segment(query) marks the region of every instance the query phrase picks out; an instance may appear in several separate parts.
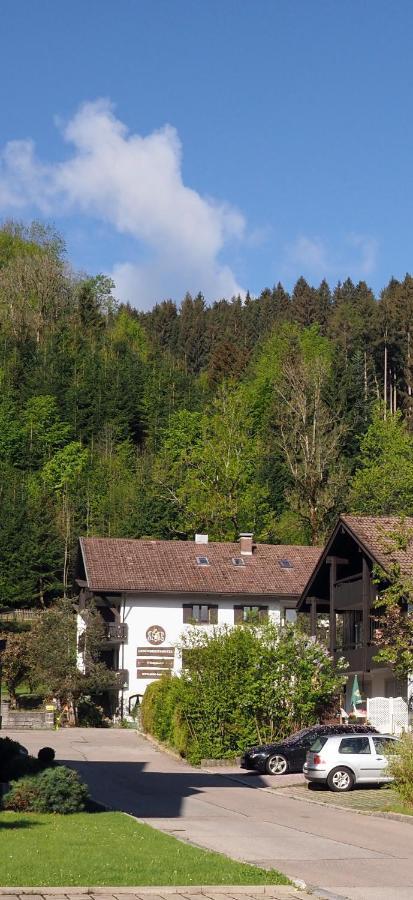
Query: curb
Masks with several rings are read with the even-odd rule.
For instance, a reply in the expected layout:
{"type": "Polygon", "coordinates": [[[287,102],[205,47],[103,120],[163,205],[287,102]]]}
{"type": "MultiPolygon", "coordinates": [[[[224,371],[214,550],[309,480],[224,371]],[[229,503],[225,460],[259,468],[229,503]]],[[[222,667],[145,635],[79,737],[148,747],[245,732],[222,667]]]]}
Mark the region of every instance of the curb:
{"type": "MultiPolygon", "coordinates": [[[[295,784],[291,782],[285,785],[279,785],[274,788],[259,784],[255,784],[252,778],[251,779],[243,777],[242,774],[229,773],[229,774],[224,771],[218,771],[211,772],[208,767],[203,767],[202,771],[206,771],[208,774],[219,775],[222,777],[229,778],[241,784],[271,793],[272,795],[276,794],[280,791],[285,791],[289,790],[297,785],[301,785],[303,780],[297,780],[295,784]]],[[[261,773],[256,773],[259,778],[261,773]]],[[[297,773],[297,778],[299,778],[299,773],[297,773]]],[[[292,778],[292,775],[288,776],[292,778]]],[[[276,777],[282,777],[281,775],[276,777]]]]}
{"type": "MultiPolygon", "coordinates": [[[[238,894],[252,894],[265,896],[276,891],[285,895],[286,900],[295,897],[293,892],[297,886],[281,885],[228,885],[217,884],[198,886],[194,885],[176,886],[129,886],[83,887],[79,886],[31,887],[0,887],[0,896],[48,896],[77,895],[88,896],[92,895],[117,896],[124,894],[129,896],[133,894],[150,896],[183,894],[185,898],[188,894],[201,896],[212,894],[221,894],[222,896],[238,894]]],[[[302,883],[300,883],[299,889],[309,891],[302,887],[302,883]]]]}
{"type": "Polygon", "coordinates": [[[374,810],[365,810],[358,808],[343,807],[337,804],[327,803],[307,797],[308,796],[299,797],[294,794],[289,793],[289,787],[270,788],[265,786],[251,784],[240,777],[219,772],[214,774],[245,785],[253,789],[262,791],[274,796],[282,792],[282,795],[298,802],[304,802],[319,806],[325,809],[334,809],[343,812],[348,812],[371,817],[383,818],[391,820],[400,821],[413,826],[413,815],[374,810]]]}
{"type": "MultiPolygon", "coordinates": [[[[175,751],[148,733],[141,731],[136,731],[137,736],[141,737],[157,749],[160,750],[176,760],[183,764],[192,765],[175,751]]],[[[200,767],[191,767],[196,770],[200,767]]]]}
{"type": "Polygon", "coordinates": [[[285,795],[290,799],[296,800],[299,802],[305,802],[322,807],[326,809],[334,809],[344,812],[348,812],[366,816],[388,819],[403,822],[413,826],[413,815],[408,815],[400,813],[396,813],[377,810],[364,810],[359,808],[345,807],[336,804],[323,802],[305,797],[298,797],[295,795],[287,793],[288,788],[280,788],[276,790],[272,789],[266,789],[275,795],[279,790],[286,791],[285,795]]]}

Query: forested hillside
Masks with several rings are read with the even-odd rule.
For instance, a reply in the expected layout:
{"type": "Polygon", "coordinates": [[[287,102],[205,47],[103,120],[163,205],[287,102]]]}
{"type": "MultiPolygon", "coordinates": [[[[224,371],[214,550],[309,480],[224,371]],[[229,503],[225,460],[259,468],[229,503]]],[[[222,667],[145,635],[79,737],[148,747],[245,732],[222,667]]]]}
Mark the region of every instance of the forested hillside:
{"type": "Polygon", "coordinates": [[[185,297],[179,307],[167,300],[146,314],[116,303],[111,282],[101,275],[87,277],[72,271],[61,238],[37,223],[27,228],[8,222],[0,231],[0,501],[0,606],[41,604],[70,590],[76,537],[80,534],[182,539],[204,530],[214,539],[233,539],[242,530],[253,531],[258,540],[320,543],[339,510],[413,514],[413,366],[410,328],[413,318],[413,277],[390,281],[377,299],[365,283],[311,286],[301,277],[289,295],[280,284],[255,298],[228,298],[207,307],[202,295],[185,297]]]}

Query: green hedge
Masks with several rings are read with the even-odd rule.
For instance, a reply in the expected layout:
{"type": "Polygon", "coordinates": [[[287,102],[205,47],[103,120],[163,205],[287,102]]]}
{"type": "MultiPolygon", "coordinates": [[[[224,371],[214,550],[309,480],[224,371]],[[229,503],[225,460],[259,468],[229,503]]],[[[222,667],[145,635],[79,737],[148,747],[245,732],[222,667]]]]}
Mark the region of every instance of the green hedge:
{"type": "Polygon", "coordinates": [[[141,719],[144,730],[148,732],[161,741],[166,743],[174,748],[184,756],[187,755],[190,744],[188,730],[182,715],[182,694],[184,687],[180,678],[165,676],[149,685],[144,695],[141,710],[141,719]]]}
{"type": "Polygon", "coordinates": [[[181,677],[165,677],[147,687],[142,704],[142,723],[145,730],[177,750],[196,764],[203,758],[230,758],[242,753],[247,746],[264,743],[281,738],[295,730],[319,721],[336,707],[343,680],[343,670],[335,669],[331,658],[323,645],[312,641],[291,625],[279,629],[269,624],[258,629],[248,626],[233,628],[217,628],[208,633],[195,628],[185,640],[184,649],[185,666],[181,677]]]}

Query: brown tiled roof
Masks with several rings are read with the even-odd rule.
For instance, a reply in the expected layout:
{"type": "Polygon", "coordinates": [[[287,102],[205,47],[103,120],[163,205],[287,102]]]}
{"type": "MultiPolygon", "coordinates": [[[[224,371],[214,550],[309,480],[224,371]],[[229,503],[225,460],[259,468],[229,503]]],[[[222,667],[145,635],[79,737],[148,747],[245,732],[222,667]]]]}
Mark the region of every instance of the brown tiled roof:
{"type": "Polygon", "coordinates": [[[413,518],[392,516],[386,517],[378,516],[374,517],[362,516],[342,515],[340,518],[379,565],[386,571],[393,562],[399,564],[403,574],[413,577],[413,518]],[[406,548],[399,547],[395,535],[401,531],[406,535],[406,548]]]}
{"type": "Polygon", "coordinates": [[[280,545],[256,544],[252,555],[242,557],[246,565],[237,567],[232,562],[232,557],[240,557],[240,545],[236,543],[217,543],[199,544],[192,541],[159,541],[92,537],[80,539],[87,584],[94,592],[119,591],[281,595],[294,597],[300,595],[320,555],[321,548],[280,545]],[[209,566],[197,565],[197,556],[208,556],[209,566]],[[287,559],[293,564],[291,568],[282,568],[279,561],[287,559]]]}

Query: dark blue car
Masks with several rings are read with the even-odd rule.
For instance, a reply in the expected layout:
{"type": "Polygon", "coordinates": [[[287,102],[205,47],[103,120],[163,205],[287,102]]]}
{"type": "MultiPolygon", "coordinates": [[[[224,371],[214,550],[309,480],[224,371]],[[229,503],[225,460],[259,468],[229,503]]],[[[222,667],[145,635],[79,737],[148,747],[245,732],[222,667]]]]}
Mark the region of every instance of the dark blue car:
{"type": "Polygon", "coordinates": [[[253,747],[246,751],[241,759],[241,768],[255,771],[262,774],[279,775],[296,772],[301,772],[306,758],[306,754],[317,737],[324,735],[333,735],[376,732],[376,729],[369,725],[353,724],[318,725],[302,729],[280,742],[253,747]]]}

